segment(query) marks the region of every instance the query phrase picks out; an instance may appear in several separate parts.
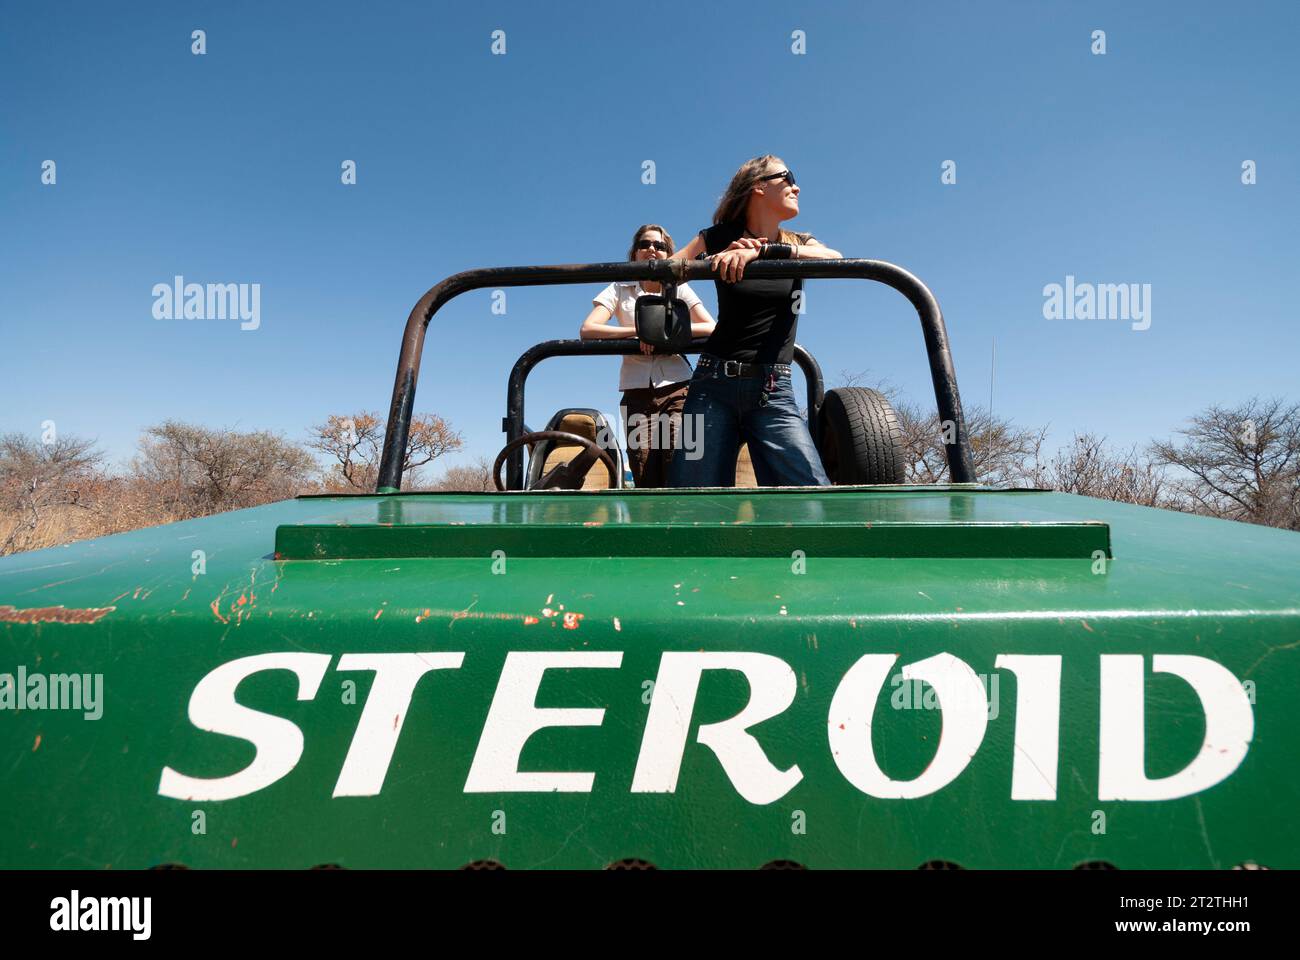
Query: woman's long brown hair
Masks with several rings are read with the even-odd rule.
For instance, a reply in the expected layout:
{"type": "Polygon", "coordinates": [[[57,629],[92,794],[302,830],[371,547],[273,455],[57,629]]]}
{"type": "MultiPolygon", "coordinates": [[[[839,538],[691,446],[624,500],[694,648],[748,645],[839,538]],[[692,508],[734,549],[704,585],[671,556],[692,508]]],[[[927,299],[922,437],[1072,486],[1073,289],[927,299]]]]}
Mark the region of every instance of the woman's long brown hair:
{"type": "MultiPolygon", "coordinates": [[[[753,188],[769,170],[772,164],[785,164],[781,159],[773,155],[763,155],[746,161],[736,172],[713,215],[713,224],[736,222],[744,224],[748,205],[753,188]]],[[[787,243],[807,243],[813,235],[789,231],[782,228],[776,242],[787,243]]]]}

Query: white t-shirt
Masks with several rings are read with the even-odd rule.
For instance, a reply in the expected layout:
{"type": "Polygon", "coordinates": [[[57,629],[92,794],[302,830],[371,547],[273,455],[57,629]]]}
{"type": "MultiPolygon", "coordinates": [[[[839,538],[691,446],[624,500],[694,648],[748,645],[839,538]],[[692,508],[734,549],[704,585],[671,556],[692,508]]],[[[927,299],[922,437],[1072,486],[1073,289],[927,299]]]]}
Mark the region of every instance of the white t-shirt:
{"type": "MultiPolygon", "coordinates": [[[[619,385],[620,390],[660,387],[691,380],[693,370],[682,356],[673,354],[645,355],[639,353],[623,357],[619,385]]],[[[593,303],[607,308],[620,326],[635,327],[635,302],[638,296],[648,293],[639,282],[618,282],[609,285],[593,298],[593,303]]],[[[701,301],[687,283],[677,285],[677,295],[691,311],[701,301]]]]}

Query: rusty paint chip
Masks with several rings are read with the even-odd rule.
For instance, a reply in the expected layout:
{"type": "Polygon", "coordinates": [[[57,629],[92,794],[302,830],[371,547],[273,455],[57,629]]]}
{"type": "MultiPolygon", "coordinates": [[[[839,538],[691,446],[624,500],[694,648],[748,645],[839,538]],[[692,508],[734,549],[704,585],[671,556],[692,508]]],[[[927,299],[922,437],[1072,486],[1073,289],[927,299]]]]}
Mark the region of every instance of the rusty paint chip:
{"type": "Polygon", "coordinates": [[[0,622],[27,623],[94,623],[117,608],[111,606],[100,608],[66,608],[62,606],[19,609],[9,605],[0,605],[0,622]]]}

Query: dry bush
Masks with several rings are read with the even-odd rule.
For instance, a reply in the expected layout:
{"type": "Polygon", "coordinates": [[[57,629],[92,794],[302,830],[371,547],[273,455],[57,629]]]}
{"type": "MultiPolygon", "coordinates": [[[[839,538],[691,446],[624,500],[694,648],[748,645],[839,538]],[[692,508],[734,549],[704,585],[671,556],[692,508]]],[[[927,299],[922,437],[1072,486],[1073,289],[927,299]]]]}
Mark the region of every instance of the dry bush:
{"type": "Polygon", "coordinates": [[[82,492],[79,504],[59,506],[49,512],[34,532],[30,542],[22,549],[35,549],[99,537],[172,522],[183,518],[168,511],[157,492],[128,477],[101,475],[92,480],[82,492]]]}
{"type": "Polygon", "coordinates": [[[1156,507],[1179,509],[1184,505],[1174,491],[1161,467],[1134,447],[1115,453],[1110,451],[1104,438],[1093,434],[1076,434],[1070,444],[1060,450],[1040,471],[1037,484],[1067,493],[1156,507]]]}
{"type": "Polygon", "coordinates": [[[127,472],[109,473],[92,442],[68,437],[47,444],[15,433],[0,438],[0,555],[35,549],[286,499],[314,489],[315,462],[304,449],[272,434],[216,430],[170,421],[146,431],[140,442],[140,452],[127,472]]]}
{"type": "Polygon", "coordinates": [[[432,491],[451,492],[484,492],[496,490],[492,474],[492,462],[485,457],[480,456],[470,464],[450,467],[427,488],[432,491]]]}
{"type": "Polygon", "coordinates": [[[158,426],[148,428],[140,440],[140,452],[131,465],[131,476],[158,494],[160,508],[180,520],[289,499],[310,486],[319,468],[309,453],[299,445],[266,431],[248,432],[209,428],[169,420],[158,426]]]}
{"type": "Polygon", "coordinates": [[[0,438],[0,555],[58,543],[58,531],[77,525],[82,515],[92,510],[91,485],[101,473],[103,457],[92,441],[71,437],[51,438],[46,442],[12,432],[0,438]]]}
{"type": "MultiPolygon", "coordinates": [[[[1035,484],[1046,429],[1020,428],[1011,421],[980,408],[975,408],[966,413],[966,424],[977,482],[994,485],[1035,484]]],[[[907,463],[907,483],[948,483],[950,476],[946,456],[944,429],[936,411],[925,411],[912,403],[895,401],[894,405],[899,420],[907,463]]]]}

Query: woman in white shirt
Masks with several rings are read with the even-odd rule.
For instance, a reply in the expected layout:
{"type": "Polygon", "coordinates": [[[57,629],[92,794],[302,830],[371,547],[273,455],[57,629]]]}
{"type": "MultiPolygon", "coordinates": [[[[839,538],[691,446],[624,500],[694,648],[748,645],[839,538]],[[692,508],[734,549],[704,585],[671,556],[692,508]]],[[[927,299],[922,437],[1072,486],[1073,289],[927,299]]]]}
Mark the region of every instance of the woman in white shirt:
{"type": "MultiPolygon", "coordinates": [[[[667,485],[667,471],[679,439],[682,409],[693,371],[682,355],[654,354],[650,345],[640,344],[640,354],[623,357],[619,386],[623,393],[620,411],[624,424],[627,451],[635,487],[662,487],[667,485]]],[[[593,307],[579,331],[582,339],[635,339],[635,303],[638,295],[660,293],[661,284],[653,282],[623,282],[611,284],[593,298],[593,307]]],[[[670,234],[658,224],[644,224],[635,231],[628,260],[642,261],[668,259],[675,250],[670,234]]],[[[677,296],[689,307],[693,338],[707,337],[713,332],[716,322],[687,283],[677,285],[677,296]]]]}

